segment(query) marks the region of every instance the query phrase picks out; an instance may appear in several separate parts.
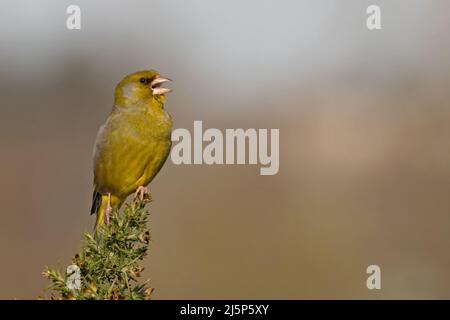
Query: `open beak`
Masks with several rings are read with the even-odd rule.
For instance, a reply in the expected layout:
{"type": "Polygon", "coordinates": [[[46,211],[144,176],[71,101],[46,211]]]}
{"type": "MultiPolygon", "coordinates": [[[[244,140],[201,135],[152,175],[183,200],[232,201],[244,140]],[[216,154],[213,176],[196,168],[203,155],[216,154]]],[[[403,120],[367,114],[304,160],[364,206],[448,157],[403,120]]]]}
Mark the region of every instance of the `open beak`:
{"type": "Polygon", "coordinates": [[[164,83],[172,81],[170,79],[159,76],[158,76],[151,82],[150,86],[154,95],[159,95],[171,92],[172,90],[168,88],[161,87],[164,83]]]}

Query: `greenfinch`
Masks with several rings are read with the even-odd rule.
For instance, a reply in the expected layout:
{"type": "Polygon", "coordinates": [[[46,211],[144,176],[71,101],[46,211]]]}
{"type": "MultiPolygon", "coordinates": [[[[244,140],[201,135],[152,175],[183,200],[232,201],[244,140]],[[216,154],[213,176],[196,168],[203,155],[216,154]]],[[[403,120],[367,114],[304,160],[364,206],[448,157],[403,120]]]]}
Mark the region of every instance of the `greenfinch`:
{"type": "Polygon", "coordinates": [[[128,196],[135,191],[143,198],[146,187],[160,170],[165,162],[170,152],[172,124],[171,116],[164,110],[166,94],[172,90],[161,86],[170,80],[161,76],[157,71],[149,70],[136,72],[127,76],[120,81],[115,89],[115,99],[113,108],[106,121],[99,129],[95,143],[93,160],[94,174],[94,188],[91,214],[96,214],[96,221],[95,228],[109,220],[110,215],[113,208],[119,208],[128,196]]]}

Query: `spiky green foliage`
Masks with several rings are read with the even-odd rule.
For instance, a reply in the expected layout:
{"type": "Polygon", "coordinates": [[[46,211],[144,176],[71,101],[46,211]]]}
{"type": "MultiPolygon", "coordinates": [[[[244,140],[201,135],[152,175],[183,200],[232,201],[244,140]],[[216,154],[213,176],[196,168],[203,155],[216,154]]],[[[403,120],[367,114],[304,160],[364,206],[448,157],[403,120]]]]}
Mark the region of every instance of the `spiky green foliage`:
{"type": "Polygon", "coordinates": [[[51,299],[74,299],[78,300],[91,299],[132,299],[136,300],[149,299],[153,289],[147,286],[147,281],[141,284],[137,280],[144,268],[139,264],[147,254],[150,237],[147,225],[149,213],[145,209],[145,204],[151,200],[147,197],[142,200],[136,199],[130,204],[126,204],[122,213],[114,211],[109,225],[105,224],[100,226],[94,234],[86,233],[83,245],[79,253],[72,258],[72,269],[79,269],[72,275],[58,268],[54,269],[47,267],[43,274],[52,282],[49,288],[52,292],[51,299]],[[78,272],[80,281],[74,282],[77,277],[78,272]]]}

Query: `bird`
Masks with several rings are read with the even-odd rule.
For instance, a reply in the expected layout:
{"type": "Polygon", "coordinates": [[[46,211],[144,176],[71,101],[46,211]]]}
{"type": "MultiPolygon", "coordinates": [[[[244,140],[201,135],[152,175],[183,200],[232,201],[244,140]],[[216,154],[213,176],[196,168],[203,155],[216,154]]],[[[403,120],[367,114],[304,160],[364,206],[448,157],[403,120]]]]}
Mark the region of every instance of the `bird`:
{"type": "Polygon", "coordinates": [[[166,94],[173,90],[162,86],[171,79],[161,76],[159,72],[154,70],[144,70],[127,75],[115,86],[114,105],[104,124],[100,127],[95,140],[93,156],[94,186],[91,214],[96,214],[95,230],[106,221],[108,225],[112,210],[120,208],[128,196],[134,192],[136,196],[143,198],[148,191],[146,187],[154,178],[161,169],[170,153],[171,145],[172,118],[165,110],[166,94]]]}

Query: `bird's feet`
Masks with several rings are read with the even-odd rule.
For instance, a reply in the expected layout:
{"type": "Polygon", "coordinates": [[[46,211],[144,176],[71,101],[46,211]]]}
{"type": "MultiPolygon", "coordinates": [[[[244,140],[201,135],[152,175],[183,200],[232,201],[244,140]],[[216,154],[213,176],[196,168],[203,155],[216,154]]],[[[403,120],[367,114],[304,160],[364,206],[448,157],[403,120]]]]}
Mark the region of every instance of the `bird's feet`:
{"type": "Polygon", "coordinates": [[[152,200],[150,194],[149,190],[148,188],[143,186],[139,186],[136,191],[134,195],[133,200],[135,200],[139,197],[140,200],[144,202],[149,202],[152,200]]]}

